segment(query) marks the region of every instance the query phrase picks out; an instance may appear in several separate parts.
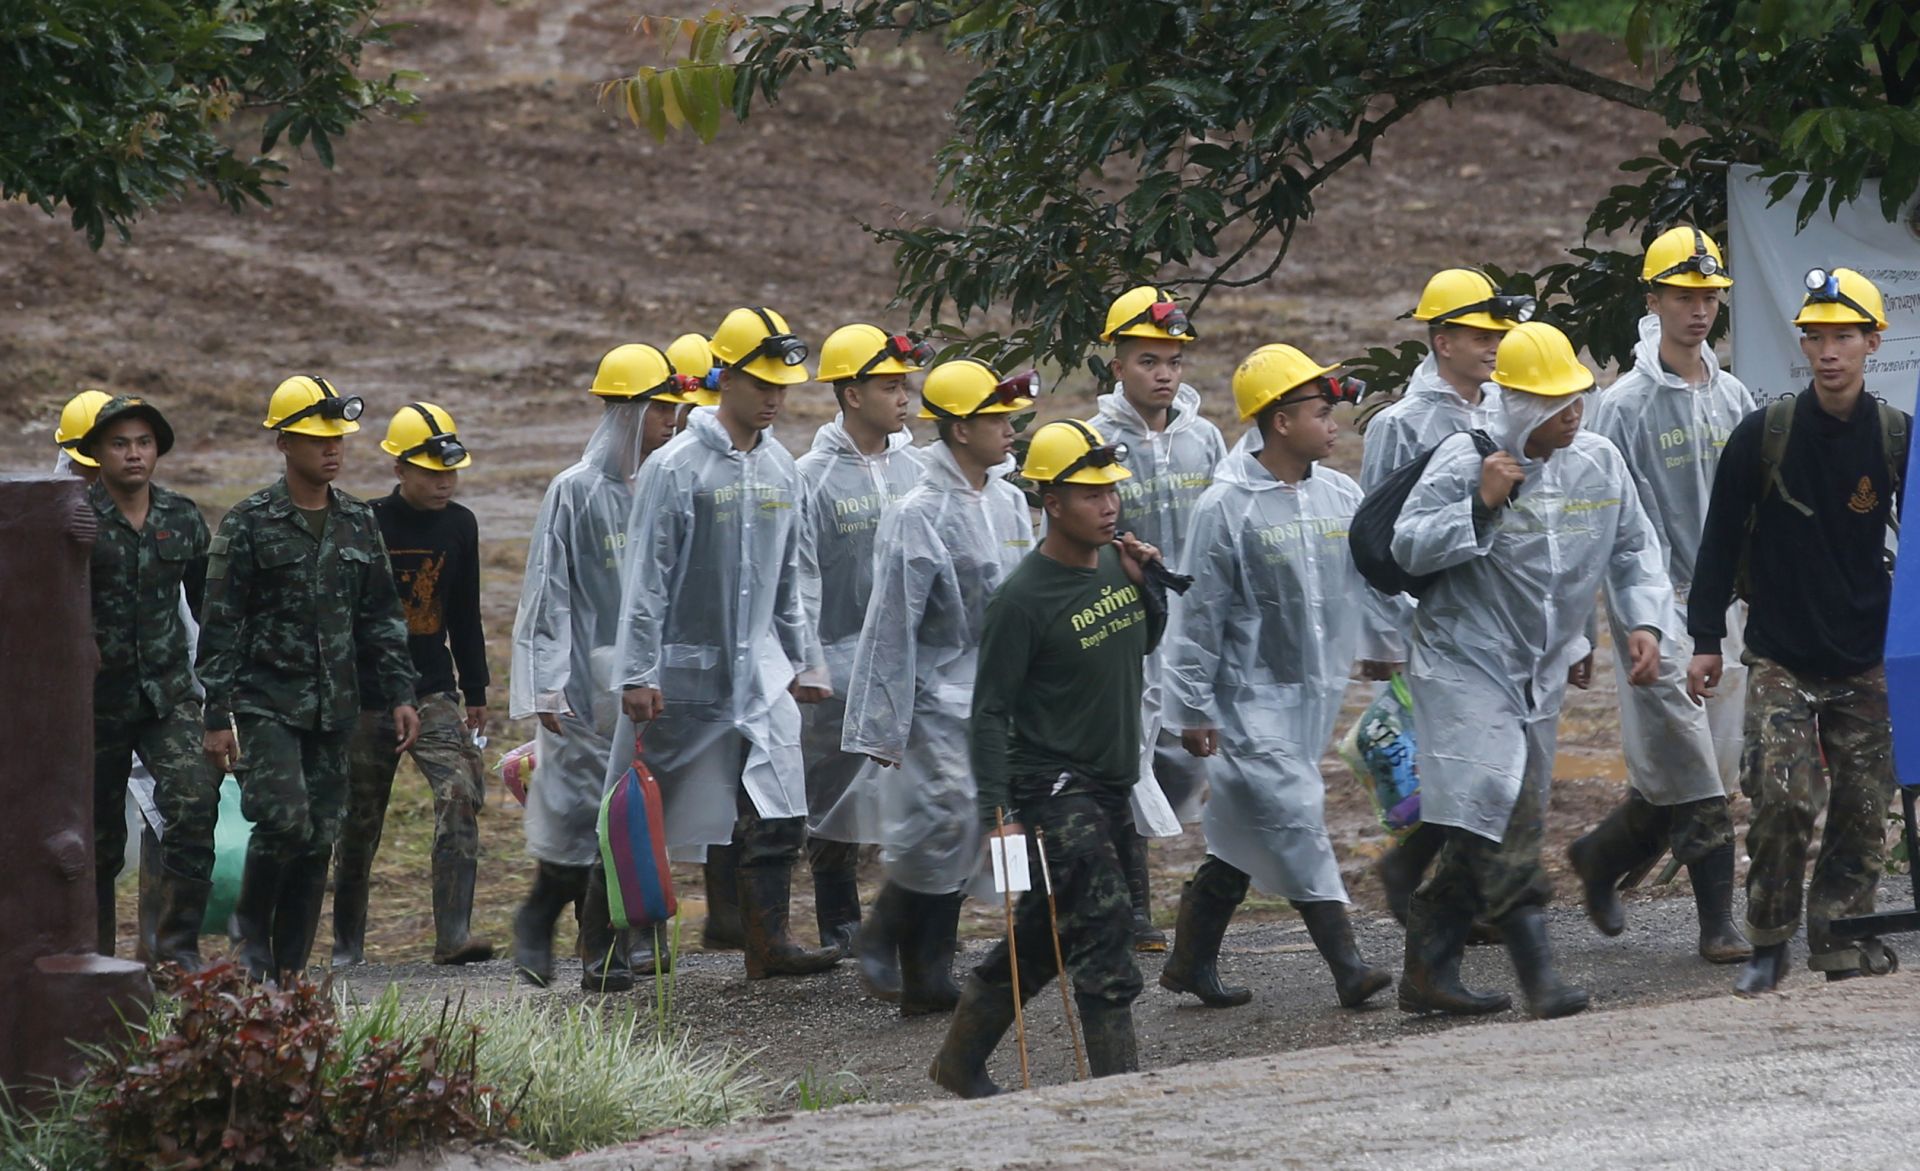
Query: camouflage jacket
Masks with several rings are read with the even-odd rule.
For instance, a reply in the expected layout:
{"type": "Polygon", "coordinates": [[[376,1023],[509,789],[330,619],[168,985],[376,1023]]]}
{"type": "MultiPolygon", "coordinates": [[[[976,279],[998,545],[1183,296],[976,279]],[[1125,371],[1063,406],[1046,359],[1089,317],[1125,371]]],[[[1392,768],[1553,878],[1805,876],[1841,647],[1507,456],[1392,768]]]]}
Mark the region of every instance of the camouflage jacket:
{"type": "Polygon", "coordinates": [[[192,499],[157,485],[151,486],[151,502],[143,527],[137,531],[124,517],[103,484],[97,482],[88,488],[88,499],[99,518],[98,535],[91,552],[90,573],[93,630],[100,658],[94,689],[96,718],[134,719],[142,715],[165,715],[193,694],[192,654],[180,606],[183,582],[197,600],[201,589],[210,539],[208,526],[192,499]]]}
{"type": "Polygon", "coordinates": [[[199,650],[199,673],[206,692],[206,728],[224,729],[233,710],[266,716],[302,729],[339,729],[355,722],[360,706],[356,676],[356,660],[364,654],[384,689],[384,706],[412,705],[416,700],[406,626],[380,530],[368,504],[336,489],[329,489],[331,508],[323,539],[316,540],[281,480],[239,502],[228,512],[212,542],[205,615],[199,650]]]}

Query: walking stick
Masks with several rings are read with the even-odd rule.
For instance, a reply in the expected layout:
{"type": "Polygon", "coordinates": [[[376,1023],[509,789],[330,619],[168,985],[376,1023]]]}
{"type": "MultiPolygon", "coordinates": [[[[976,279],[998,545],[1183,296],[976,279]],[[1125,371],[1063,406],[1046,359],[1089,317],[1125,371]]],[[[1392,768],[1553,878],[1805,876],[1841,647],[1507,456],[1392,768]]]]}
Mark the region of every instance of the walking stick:
{"type": "MultiPolygon", "coordinates": [[[[1014,925],[1013,891],[1009,889],[1003,895],[1017,1038],[1023,1090],[1031,1088],[1027,1043],[1020,986],[1019,965],[1014,925]]],[[[1012,868],[1005,838],[998,838],[1002,861],[1002,871],[1007,879],[1007,886],[1011,886],[1012,868]]],[[[996,831],[1004,831],[1003,809],[996,808],[996,831]]]]}
{"type": "Polygon", "coordinates": [[[1063,1015],[1066,1019],[1074,1049],[1077,1073],[1080,1080],[1089,1080],[1089,1073],[1084,1049],[1068,990],[1068,976],[1064,965],[1055,897],[1051,883],[1050,870],[1044,845],[1044,834],[1036,827],[1035,836],[1051,922],[1058,980],[1063,1004],[1063,1015]]]}

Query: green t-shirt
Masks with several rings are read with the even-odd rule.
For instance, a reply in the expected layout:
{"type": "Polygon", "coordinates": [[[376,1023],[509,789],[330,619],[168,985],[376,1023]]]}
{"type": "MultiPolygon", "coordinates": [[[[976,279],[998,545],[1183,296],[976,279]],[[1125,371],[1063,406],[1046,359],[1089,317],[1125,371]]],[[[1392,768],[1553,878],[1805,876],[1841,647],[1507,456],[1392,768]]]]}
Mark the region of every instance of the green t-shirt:
{"type": "Polygon", "coordinates": [[[316,540],[323,540],[331,508],[327,506],[316,509],[310,509],[296,506],[298,512],[301,516],[304,523],[316,540]]]}
{"type": "Polygon", "coordinates": [[[1159,640],[1164,622],[1151,616],[1137,587],[1122,570],[1117,549],[1103,548],[1097,569],[1071,568],[1036,550],[1025,558],[989,601],[979,655],[970,728],[971,754],[982,816],[990,825],[996,808],[1008,805],[1010,778],[1070,771],[1086,781],[1125,790],[1139,780],[1144,658],[1159,640]]]}

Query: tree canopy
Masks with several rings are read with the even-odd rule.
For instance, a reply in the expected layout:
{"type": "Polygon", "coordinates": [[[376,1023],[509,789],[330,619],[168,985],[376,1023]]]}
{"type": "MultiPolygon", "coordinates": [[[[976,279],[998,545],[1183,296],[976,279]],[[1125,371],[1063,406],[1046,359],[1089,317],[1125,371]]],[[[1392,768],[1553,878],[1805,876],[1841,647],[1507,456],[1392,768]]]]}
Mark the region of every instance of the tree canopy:
{"type": "Polygon", "coordinates": [[[267,204],[285,166],[269,156],[278,142],[309,144],[323,166],[333,165],[333,141],[381,105],[410,103],[404,71],[371,81],[356,74],[365,47],[386,42],[388,30],[373,17],[379,0],[10,0],[0,7],[0,187],[0,198],[25,198],[52,215],[64,207],[95,249],[111,228],[124,239],[141,213],[194,187],[209,189],[233,210],[267,204]],[[258,154],[244,155],[227,142],[235,116],[256,109],[266,112],[258,154]]]}
{"type": "MultiPolygon", "coordinates": [[[[1867,178],[1880,178],[1883,210],[1891,219],[1920,184],[1920,9],[1892,0],[1628,0],[1621,33],[1640,76],[1627,82],[1578,65],[1552,32],[1559,4],[1535,0],[927,0],[817,1],[750,18],[719,13],[666,26],[687,33],[686,59],[623,82],[627,113],[660,136],[681,125],[711,139],[727,105],[738,119],[778,97],[798,70],[854,70],[862,45],[933,35],[977,66],[937,157],[941,193],[959,211],[957,227],[924,222],[874,228],[896,251],[900,298],[923,323],[961,327],[991,306],[1011,311],[1016,330],[970,339],[1010,361],[1034,357],[1076,365],[1096,339],[1105,305],[1117,287],[1157,279],[1201,305],[1213,289],[1259,284],[1279,269],[1322,188],[1419,108],[1493,86],[1556,86],[1659,115],[1674,131],[1650,155],[1619,161],[1623,179],[1590,212],[1586,235],[1652,235],[1677,222],[1724,230],[1726,162],[1757,163],[1782,195],[1809,174],[1801,221],[1858,196],[1867,178]]],[[[1566,260],[1533,273],[1492,272],[1513,291],[1539,294],[1547,314],[1604,363],[1631,352],[1638,301],[1638,255],[1580,242],[1566,260]]],[[[1377,377],[1402,378],[1425,348],[1413,342],[1358,359],[1377,377]]]]}

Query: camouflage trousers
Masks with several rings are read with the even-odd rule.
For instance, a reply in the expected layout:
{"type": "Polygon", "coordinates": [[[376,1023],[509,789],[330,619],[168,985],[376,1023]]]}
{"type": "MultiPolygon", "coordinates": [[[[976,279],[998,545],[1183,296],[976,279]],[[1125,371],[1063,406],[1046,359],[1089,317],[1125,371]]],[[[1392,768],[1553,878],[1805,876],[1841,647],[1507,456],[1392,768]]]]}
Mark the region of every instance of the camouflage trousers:
{"type": "Polygon", "coordinates": [[[1497,924],[1514,910],[1528,906],[1544,906],[1551,901],[1552,886],[1541,863],[1544,828],[1539,791],[1531,781],[1523,781],[1501,840],[1496,842],[1459,827],[1443,826],[1445,837],[1433,872],[1417,891],[1415,897],[1432,905],[1471,910],[1476,919],[1497,924]]]}
{"type": "Polygon", "coordinates": [[[298,729],[270,717],[244,712],[236,714],[241,757],[233,770],[242,789],[242,812],[253,825],[251,849],[284,862],[311,855],[330,853],[344,819],[349,783],[349,748],[354,728],[298,729]]]}
{"type": "Polygon", "coordinates": [[[110,878],[121,870],[126,844],[125,804],[131,760],[136,753],[155,780],[155,802],[164,826],[160,854],[163,868],[187,878],[204,881],[211,878],[214,861],[213,837],[218,813],[220,777],[202,751],[202,718],[200,702],[189,699],[161,717],[146,711],[136,719],[124,720],[95,715],[94,805],[96,866],[99,873],[110,878]]]}
{"type": "MultiPolygon", "coordinates": [[[[435,829],[432,851],[434,858],[466,861],[478,859],[477,815],[484,802],[484,770],[481,756],[466,725],[464,704],[458,693],[436,693],[419,698],[420,734],[409,755],[426,780],[434,799],[435,829]]],[[[336,880],[367,879],[383,833],[384,821],[399,760],[395,750],[396,734],[390,710],[361,711],[349,751],[349,787],[345,819],[336,850],[336,880]]]]}
{"type": "Polygon", "coordinates": [[[1662,847],[1670,850],[1675,861],[1692,865],[1734,841],[1734,830],[1727,798],[1715,797],[1668,806],[1655,805],[1636,789],[1630,787],[1627,799],[1610,817],[1621,817],[1626,833],[1647,857],[1656,856],[1662,847]]]}
{"type": "Polygon", "coordinates": [[[1884,862],[1887,810],[1894,786],[1890,722],[1884,670],[1880,668],[1844,679],[1824,680],[1798,676],[1773,661],[1750,656],[1741,788],[1754,804],[1746,843],[1751,862],[1747,880],[1749,937],[1756,946],[1780,943],[1793,937],[1801,921],[1804,878],[1821,785],[1821,755],[1824,751],[1828,786],[1825,830],[1804,902],[1813,970],[1857,970],[1861,954],[1852,943],[1834,940],[1826,928],[1831,919],[1872,912],[1884,862]]]}
{"type": "MultiPolygon", "coordinates": [[[[1115,845],[1115,826],[1131,818],[1127,790],[1050,793],[1056,778],[1048,775],[1014,779],[1011,798],[1015,816],[1027,828],[1033,889],[1019,896],[1015,912],[1014,934],[1019,956],[1021,996],[1031,997],[1058,973],[1053,946],[1053,931],[1035,835],[1044,834],[1059,920],[1060,946],[1077,997],[1120,1007],[1130,1005],[1142,991],[1142,978],[1135,961],[1131,903],[1125,875],[1115,845]]],[[[1007,943],[1003,938],[973,972],[990,985],[1008,985],[1012,980],[1012,967],[1007,943]]]]}

